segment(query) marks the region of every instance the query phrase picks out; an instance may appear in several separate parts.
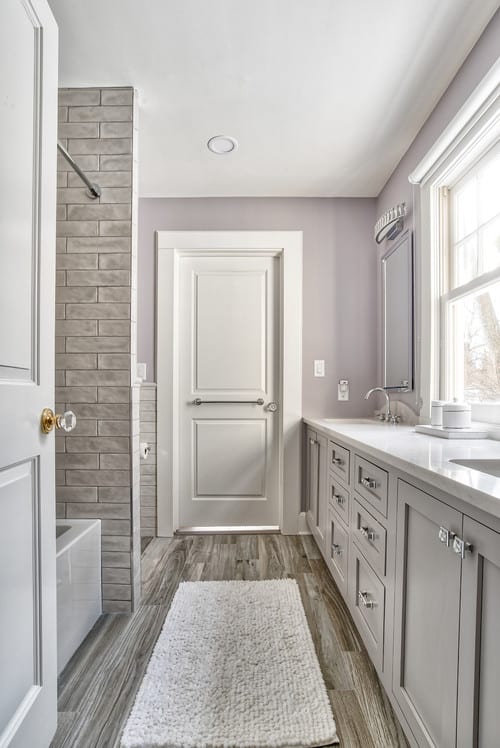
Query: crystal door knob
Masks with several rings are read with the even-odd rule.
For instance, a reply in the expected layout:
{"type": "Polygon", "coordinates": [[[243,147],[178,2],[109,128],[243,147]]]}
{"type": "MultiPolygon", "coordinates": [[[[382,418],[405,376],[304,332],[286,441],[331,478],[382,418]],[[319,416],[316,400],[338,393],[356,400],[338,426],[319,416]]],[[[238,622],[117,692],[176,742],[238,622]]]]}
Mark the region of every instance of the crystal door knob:
{"type": "Polygon", "coordinates": [[[270,401],[266,407],[266,409],[270,412],[276,412],[278,409],[278,405],[276,402],[272,401],[271,402],[270,401]]]}
{"type": "Polygon", "coordinates": [[[72,431],[76,425],[76,415],[71,411],[67,411],[62,414],[55,414],[50,408],[46,408],[42,411],[41,420],[41,431],[46,434],[51,432],[55,426],[55,428],[64,430],[66,432],[72,431]]]}

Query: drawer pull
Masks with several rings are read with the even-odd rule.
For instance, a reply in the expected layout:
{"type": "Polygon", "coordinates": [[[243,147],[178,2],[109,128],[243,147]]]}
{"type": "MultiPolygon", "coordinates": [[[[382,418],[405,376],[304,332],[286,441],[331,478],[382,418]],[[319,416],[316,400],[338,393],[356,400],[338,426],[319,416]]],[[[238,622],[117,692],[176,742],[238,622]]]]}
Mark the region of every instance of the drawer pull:
{"type": "MultiPolygon", "coordinates": [[[[342,495],[337,493],[338,494],[333,493],[333,498],[335,499],[337,504],[342,506],[343,505],[345,504],[345,499],[342,495]]],[[[333,492],[333,488],[332,491],[333,492]]]]}
{"type": "Polygon", "coordinates": [[[472,553],[473,551],[473,546],[469,543],[463,540],[456,535],[453,540],[453,550],[455,553],[460,555],[462,559],[465,559],[467,552],[472,553]]]}
{"type": "Polygon", "coordinates": [[[365,538],[370,541],[373,541],[375,538],[375,532],[371,530],[370,530],[368,526],[362,526],[359,531],[361,535],[365,538]]]}
{"type": "Polygon", "coordinates": [[[318,443],[317,440],[310,438],[309,441],[310,445],[314,445],[318,443]]]}
{"type": "Polygon", "coordinates": [[[342,458],[336,457],[332,457],[332,463],[336,464],[336,465],[340,466],[344,464],[344,460],[342,458]]]}
{"type": "Polygon", "coordinates": [[[367,592],[358,591],[358,598],[362,606],[367,608],[370,609],[374,608],[376,604],[375,601],[371,600],[369,597],[369,593],[367,592]]]}
{"type": "Polygon", "coordinates": [[[361,477],[360,479],[360,483],[366,488],[370,489],[374,489],[378,486],[376,480],[368,477],[361,477]]]}
{"type": "Polygon", "coordinates": [[[456,534],[446,528],[442,526],[439,528],[438,537],[439,541],[444,544],[448,547],[451,545],[456,534]]]}
{"type": "Polygon", "coordinates": [[[333,542],[331,547],[332,553],[332,555],[342,555],[342,547],[338,544],[334,544],[333,542]]]}

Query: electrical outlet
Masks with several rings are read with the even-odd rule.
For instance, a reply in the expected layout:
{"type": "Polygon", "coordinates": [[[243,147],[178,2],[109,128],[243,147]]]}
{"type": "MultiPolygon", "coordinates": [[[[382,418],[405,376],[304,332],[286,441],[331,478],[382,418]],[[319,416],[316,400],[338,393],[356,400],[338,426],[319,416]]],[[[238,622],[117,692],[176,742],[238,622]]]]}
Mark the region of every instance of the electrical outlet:
{"type": "Polygon", "coordinates": [[[339,380],[338,387],[338,401],[349,401],[349,380],[339,380]]]}
{"type": "Polygon", "coordinates": [[[325,361],[323,360],[314,360],[314,376],[317,377],[325,377],[325,361]]]}

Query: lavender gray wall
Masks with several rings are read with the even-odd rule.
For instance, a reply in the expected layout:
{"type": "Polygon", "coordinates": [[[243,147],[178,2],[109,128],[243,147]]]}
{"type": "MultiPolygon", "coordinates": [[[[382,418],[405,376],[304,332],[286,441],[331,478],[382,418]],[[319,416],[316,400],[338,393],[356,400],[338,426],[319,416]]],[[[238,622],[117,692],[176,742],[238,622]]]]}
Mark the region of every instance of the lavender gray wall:
{"type": "MultiPolygon", "coordinates": [[[[492,19],[441,99],[391,176],[378,198],[376,204],[376,213],[377,217],[396,204],[406,200],[409,211],[406,225],[414,230],[414,189],[407,179],[410,174],[438,138],[497,59],[500,51],[500,9],[492,19]]],[[[381,306],[380,301],[378,305],[379,313],[378,336],[379,344],[378,371],[381,372],[381,327],[380,312],[381,306]]],[[[380,256],[387,250],[389,242],[383,242],[379,251],[380,256]]],[[[408,395],[401,398],[410,404],[415,398],[408,395]]],[[[418,253],[418,236],[415,236],[415,246],[418,253]]]]}
{"type": "Polygon", "coordinates": [[[376,308],[377,302],[376,281],[377,265],[372,236],[375,213],[375,199],[283,198],[204,198],[178,199],[140,199],[139,211],[138,360],[148,363],[148,379],[154,379],[154,333],[155,264],[154,231],[160,230],[303,230],[303,411],[306,416],[354,417],[370,414],[374,405],[363,401],[364,392],[375,383],[377,349],[376,308]],[[350,402],[337,402],[337,383],[340,378],[350,380],[350,402]],[[324,379],[313,377],[313,362],[314,358],[325,359],[326,375],[324,379]]]}

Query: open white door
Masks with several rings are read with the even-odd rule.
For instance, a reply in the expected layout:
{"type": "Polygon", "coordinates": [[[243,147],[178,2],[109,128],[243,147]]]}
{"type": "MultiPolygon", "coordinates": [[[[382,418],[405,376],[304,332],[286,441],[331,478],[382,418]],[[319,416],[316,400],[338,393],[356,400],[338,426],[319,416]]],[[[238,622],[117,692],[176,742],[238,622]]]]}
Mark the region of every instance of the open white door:
{"type": "Polygon", "coordinates": [[[54,434],[41,434],[40,417],[43,408],[54,404],[54,325],[57,86],[57,27],[46,0],[2,0],[0,7],[0,176],[0,410],[3,419],[0,440],[0,748],[45,748],[55,732],[57,716],[54,434]]]}

